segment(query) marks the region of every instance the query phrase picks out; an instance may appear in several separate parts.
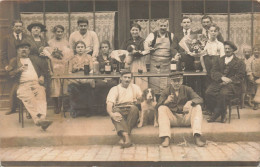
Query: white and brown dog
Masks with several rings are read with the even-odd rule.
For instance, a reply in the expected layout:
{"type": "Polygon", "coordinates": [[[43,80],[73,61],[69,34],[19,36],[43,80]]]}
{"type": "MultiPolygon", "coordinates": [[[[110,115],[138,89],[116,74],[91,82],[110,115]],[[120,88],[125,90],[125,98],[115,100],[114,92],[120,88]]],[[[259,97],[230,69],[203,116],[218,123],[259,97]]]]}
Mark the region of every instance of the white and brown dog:
{"type": "Polygon", "coordinates": [[[154,92],[151,88],[147,88],[149,89],[144,90],[142,96],[141,111],[140,109],[139,115],[139,119],[138,128],[139,128],[148,124],[151,122],[155,123],[154,124],[154,127],[158,127],[158,116],[157,112],[155,108],[156,104],[157,104],[154,92]]]}

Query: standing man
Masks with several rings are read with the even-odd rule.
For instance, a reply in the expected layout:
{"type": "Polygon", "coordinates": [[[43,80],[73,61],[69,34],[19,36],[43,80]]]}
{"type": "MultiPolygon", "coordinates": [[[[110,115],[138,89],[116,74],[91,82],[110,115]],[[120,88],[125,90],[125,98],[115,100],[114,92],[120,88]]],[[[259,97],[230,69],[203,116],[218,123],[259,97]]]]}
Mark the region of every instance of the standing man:
{"type": "MultiPolygon", "coordinates": [[[[204,15],[201,19],[202,28],[196,31],[195,33],[199,34],[203,34],[204,35],[209,39],[209,30],[210,26],[213,22],[213,21],[212,17],[208,16],[209,15],[204,15]]],[[[217,40],[223,43],[224,41],[224,40],[220,32],[219,32],[217,36],[217,40]]]]}
{"type": "Polygon", "coordinates": [[[226,122],[226,102],[235,95],[238,96],[240,93],[246,70],[244,62],[235,56],[234,52],[237,48],[234,43],[230,41],[225,41],[224,44],[225,52],[225,56],[222,57],[215,62],[214,63],[211,72],[211,77],[213,81],[209,86],[206,91],[207,107],[213,114],[208,120],[208,122],[215,122],[218,117],[221,116],[221,122],[224,123],[226,122]]]}
{"type": "MultiPolygon", "coordinates": [[[[148,51],[151,49],[149,48],[154,48],[155,51],[151,53],[151,60],[150,65],[151,63],[150,71],[153,72],[157,73],[159,71],[163,73],[169,73],[170,71],[170,62],[172,58],[171,47],[172,41],[173,43],[174,34],[166,30],[169,28],[168,22],[166,19],[162,19],[158,21],[159,30],[149,34],[147,38],[145,39],[144,44],[144,49],[148,51]]],[[[167,78],[165,77],[155,78],[157,77],[150,77],[149,80],[150,87],[154,90],[157,95],[161,92],[161,88],[166,87],[167,85],[167,78]]]]}
{"type": "Polygon", "coordinates": [[[112,120],[112,122],[114,125],[118,135],[121,138],[119,143],[121,144],[123,148],[126,148],[131,146],[132,145],[130,137],[131,132],[132,128],[136,126],[139,115],[139,110],[137,106],[136,106],[140,101],[142,94],[141,90],[139,86],[131,83],[132,78],[132,74],[130,70],[126,70],[121,73],[121,78],[120,76],[121,83],[118,85],[111,88],[108,94],[107,99],[107,111],[112,120]]]}
{"type": "Polygon", "coordinates": [[[157,105],[158,111],[159,135],[159,136],[163,141],[161,145],[164,147],[168,147],[170,143],[171,133],[170,127],[172,126],[176,127],[181,126],[188,127],[186,126],[191,126],[193,131],[193,135],[195,140],[196,145],[201,147],[205,145],[205,143],[201,141],[201,132],[202,118],[203,120],[202,114],[202,110],[200,104],[204,103],[203,102],[202,98],[197,95],[189,86],[182,85],[183,81],[183,73],[172,73],[170,75],[171,83],[162,93],[160,97],[157,105]]]}
{"type": "Polygon", "coordinates": [[[17,96],[23,103],[25,107],[30,114],[36,126],[40,126],[45,131],[52,123],[52,121],[46,120],[47,105],[45,87],[44,88],[46,78],[48,75],[48,69],[44,68],[43,62],[41,60],[38,56],[34,56],[30,55],[30,44],[26,42],[23,42],[17,45],[17,57],[12,58],[8,66],[7,65],[7,70],[10,76],[15,82],[14,87],[18,88],[17,89],[17,96]]]}
{"type": "Polygon", "coordinates": [[[79,31],[76,31],[71,34],[69,40],[69,44],[71,49],[73,49],[76,42],[79,41],[83,41],[86,45],[86,53],[90,55],[92,55],[92,57],[97,57],[99,52],[99,41],[97,35],[94,31],[88,30],[89,23],[87,19],[83,17],[80,17],[77,22],[79,31]]]}
{"type": "MultiPolygon", "coordinates": [[[[14,20],[12,23],[12,33],[8,34],[7,36],[3,38],[2,45],[1,50],[2,48],[1,55],[1,67],[3,67],[6,71],[10,60],[15,57],[17,56],[16,50],[16,46],[24,41],[28,40],[30,38],[27,34],[23,33],[23,22],[20,20],[14,20]]],[[[16,112],[17,104],[16,90],[13,90],[13,88],[10,92],[10,96],[9,100],[10,104],[10,108],[9,111],[6,112],[6,115],[8,115],[16,112]]]]}

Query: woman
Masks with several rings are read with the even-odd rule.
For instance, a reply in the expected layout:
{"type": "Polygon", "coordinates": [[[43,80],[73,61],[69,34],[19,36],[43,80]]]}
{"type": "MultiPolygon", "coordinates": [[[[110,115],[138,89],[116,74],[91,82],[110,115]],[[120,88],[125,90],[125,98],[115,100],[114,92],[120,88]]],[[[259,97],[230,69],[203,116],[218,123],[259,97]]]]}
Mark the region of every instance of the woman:
{"type": "MultiPolygon", "coordinates": [[[[95,86],[95,83],[93,79],[73,79],[68,82],[70,82],[68,86],[68,91],[70,98],[70,113],[73,118],[74,118],[79,114],[81,110],[87,111],[89,112],[84,115],[89,115],[93,102],[92,95],[92,91],[95,86]]],[[[82,41],[78,41],[75,43],[74,50],[74,56],[69,62],[69,73],[79,73],[83,71],[84,71],[84,65],[89,65],[89,67],[91,71],[90,73],[94,72],[93,71],[93,64],[91,56],[85,52],[86,48],[86,44],[82,41]]]]}
{"type": "MultiPolygon", "coordinates": [[[[132,61],[130,62],[130,66],[131,72],[138,72],[138,70],[140,70],[144,72],[147,72],[145,60],[146,60],[146,56],[140,53],[139,51],[143,51],[144,50],[144,46],[143,45],[144,39],[141,37],[140,36],[141,27],[139,24],[135,23],[134,22],[131,26],[130,32],[131,34],[131,38],[124,42],[121,48],[122,49],[130,51],[134,50],[134,54],[133,52],[130,52],[131,58],[132,56],[132,61]],[[134,49],[133,47],[134,45],[134,49]]],[[[147,87],[148,89],[148,81],[146,77],[141,77],[143,78],[135,78],[135,83],[143,90],[145,90],[147,87]]]]}
{"type": "MultiPolygon", "coordinates": [[[[69,48],[69,44],[67,40],[64,37],[64,27],[61,25],[57,25],[53,28],[53,32],[55,37],[52,39],[48,41],[49,47],[44,48],[45,57],[46,56],[48,56],[51,61],[53,75],[60,75],[68,73],[68,62],[71,57],[71,52],[69,48]]],[[[55,107],[55,112],[56,114],[60,113],[61,102],[61,98],[59,98],[61,95],[61,84],[59,79],[52,79],[51,84],[51,88],[50,97],[52,97],[54,101],[55,107]]],[[[66,88],[67,84],[64,84],[64,89],[62,90],[66,90],[66,88]]]]}
{"type": "MultiPolygon", "coordinates": [[[[96,81],[94,93],[96,101],[98,104],[95,105],[100,106],[100,111],[99,109],[100,114],[105,115],[106,113],[106,97],[110,89],[118,83],[118,80],[116,79],[107,78],[103,79],[97,79],[96,81]]],[[[101,42],[100,46],[99,57],[98,55],[97,60],[99,63],[100,69],[104,70],[105,68],[106,63],[109,62],[112,67],[115,66],[117,67],[118,64],[116,60],[115,60],[110,57],[109,56],[111,52],[111,49],[109,41],[106,40],[101,42]]],[[[115,69],[117,69],[116,67],[115,69]]],[[[113,69],[114,71],[114,68],[113,69]]]]}

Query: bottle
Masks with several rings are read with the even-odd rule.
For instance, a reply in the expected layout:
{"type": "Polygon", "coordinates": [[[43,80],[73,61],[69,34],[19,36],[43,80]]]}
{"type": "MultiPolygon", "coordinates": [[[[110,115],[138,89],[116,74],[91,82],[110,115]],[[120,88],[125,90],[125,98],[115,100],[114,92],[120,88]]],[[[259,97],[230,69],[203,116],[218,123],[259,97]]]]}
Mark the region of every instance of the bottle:
{"type": "Polygon", "coordinates": [[[96,58],[93,58],[93,73],[95,74],[99,74],[99,63],[96,58]]]}
{"type": "Polygon", "coordinates": [[[107,61],[105,67],[105,72],[106,74],[110,74],[111,72],[111,65],[109,61],[107,61]]]}
{"type": "Polygon", "coordinates": [[[176,59],[174,57],[171,61],[170,68],[171,72],[176,72],[177,70],[177,63],[178,63],[176,59]]]}

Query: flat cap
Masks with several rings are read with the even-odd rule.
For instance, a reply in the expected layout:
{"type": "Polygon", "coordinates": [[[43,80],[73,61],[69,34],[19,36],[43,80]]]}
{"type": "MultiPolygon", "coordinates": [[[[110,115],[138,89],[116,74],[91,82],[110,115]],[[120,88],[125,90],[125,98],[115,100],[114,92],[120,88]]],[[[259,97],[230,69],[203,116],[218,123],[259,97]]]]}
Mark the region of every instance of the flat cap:
{"type": "Polygon", "coordinates": [[[30,47],[31,45],[26,41],[24,41],[22,42],[17,45],[16,44],[16,49],[20,48],[21,47],[26,46],[30,47]]]}
{"type": "Polygon", "coordinates": [[[232,42],[230,41],[226,41],[225,40],[224,45],[229,45],[235,52],[237,50],[237,46],[232,42]]]}

